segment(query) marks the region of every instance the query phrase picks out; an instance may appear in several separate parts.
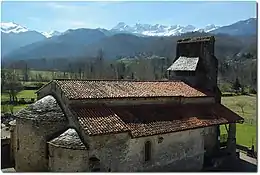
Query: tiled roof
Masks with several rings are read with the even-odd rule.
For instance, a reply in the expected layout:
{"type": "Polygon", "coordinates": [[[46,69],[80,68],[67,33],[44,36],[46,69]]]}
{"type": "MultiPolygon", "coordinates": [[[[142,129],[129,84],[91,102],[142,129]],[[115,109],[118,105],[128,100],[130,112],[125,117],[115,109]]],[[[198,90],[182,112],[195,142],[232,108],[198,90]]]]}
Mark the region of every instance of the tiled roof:
{"type": "Polygon", "coordinates": [[[182,56],[178,58],[167,70],[176,71],[195,71],[197,67],[197,65],[199,61],[199,57],[184,57],[182,56]]]}
{"type": "Polygon", "coordinates": [[[149,105],[127,106],[107,107],[103,106],[95,107],[71,107],[74,114],[78,118],[80,123],[89,135],[95,135],[129,131],[133,137],[139,137],[160,134],[185,130],[216,125],[230,123],[234,123],[244,119],[222,105],[218,104],[208,105],[187,105],[149,105]]]}
{"type": "Polygon", "coordinates": [[[81,107],[72,107],[74,108],[70,108],[71,112],[75,115],[77,116],[79,122],[83,127],[88,134],[90,135],[94,135],[110,133],[122,132],[129,131],[129,129],[127,125],[122,121],[118,115],[114,113],[111,109],[103,107],[91,107],[87,108],[81,107]]]}
{"type": "Polygon", "coordinates": [[[49,143],[55,146],[60,147],[68,148],[73,149],[86,149],[85,145],[82,142],[78,134],[75,129],[70,128],[59,136],[48,142],[49,143]]]}
{"type": "Polygon", "coordinates": [[[120,98],[124,97],[129,98],[134,97],[162,97],[181,96],[190,97],[203,96],[207,96],[207,95],[191,87],[183,82],[179,81],[127,81],[91,80],[54,80],[60,87],[65,94],[69,99],[88,99],[101,98],[120,98]]]}

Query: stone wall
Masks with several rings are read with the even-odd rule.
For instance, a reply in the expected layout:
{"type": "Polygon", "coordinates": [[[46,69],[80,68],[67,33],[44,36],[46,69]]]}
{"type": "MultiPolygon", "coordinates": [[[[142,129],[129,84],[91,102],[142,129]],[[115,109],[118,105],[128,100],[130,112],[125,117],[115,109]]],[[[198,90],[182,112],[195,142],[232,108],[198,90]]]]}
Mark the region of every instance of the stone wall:
{"type": "Polygon", "coordinates": [[[128,151],[129,140],[131,139],[129,134],[127,133],[120,133],[116,134],[110,134],[98,136],[94,136],[90,137],[89,150],[89,157],[95,157],[100,160],[100,170],[104,172],[105,171],[111,171],[113,172],[124,171],[125,167],[121,164],[124,163],[122,162],[129,161],[125,159],[128,151]]]}
{"type": "Polygon", "coordinates": [[[49,122],[41,121],[41,122],[34,120],[18,118],[16,120],[16,128],[17,138],[15,158],[15,168],[17,172],[27,172],[48,171],[48,161],[47,142],[47,138],[56,132],[63,130],[67,127],[68,123],[59,121],[53,122],[55,121],[49,122]]]}
{"type": "Polygon", "coordinates": [[[197,129],[195,130],[185,131],[153,136],[130,139],[129,135],[125,133],[118,134],[114,135],[110,135],[98,136],[91,137],[90,150],[89,156],[91,157],[96,156],[100,161],[101,167],[101,171],[107,171],[109,170],[119,172],[150,171],[198,171],[202,168],[203,164],[204,150],[204,144],[203,129],[197,129]],[[151,160],[147,161],[144,160],[144,146],[146,141],[151,141],[151,160]],[[161,142],[158,140],[162,138],[161,142]]]}
{"type": "Polygon", "coordinates": [[[51,91],[51,84],[53,84],[53,82],[49,82],[51,83],[47,84],[38,91],[36,92],[37,96],[37,100],[38,100],[48,95],[49,95],[49,94],[51,91]]]}
{"type": "Polygon", "coordinates": [[[129,145],[129,150],[126,159],[131,160],[130,164],[126,162],[125,166],[127,166],[127,171],[198,171],[202,169],[203,163],[204,149],[203,129],[197,129],[193,130],[179,132],[160,135],[139,138],[130,140],[129,145]],[[152,150],[151,153],[151,160],[147,161],[144,160],[144,145],[146,141],[150,141],[152,150]],[[160,143],[159,138],[163,140],[160,143]],[[184,161],[187,160],[188,162],[184,161]]]}
{"type": "Polygon", "coordinates": [[[209,97],[210,96],[206,97],[192,97],[182,98],[181,101],[182,104],[214,104],[215,102],[215,101],[214,97],[209,97]]]}
{"type": "Polygon", "coordinates": [[[10,145],[11,149],[10,152],[11,150],[10,154],[10,158],[13,164],[14,164],[15,160],[15,155],[17,147],[16,149],[17,144],[16,146],[17,142],[17,136],[16,127],[16,123],[14,126],[13,124],[10,128],[10,134],[11,132],[10,137],[10,145]]]}
{"type": "Polygon", "coordinates": [[[215,148],[216,148],[218,140],[218,135],[217,130],[218,126],[210,126],[212,127],[208,127],[204,128],[204,146],[206,153],[210,155],[214,149],[215,148]]]}
{"type": "Polygon", "coordinates": [[[85,172],[89,171],[88,162],[88,158],[89,158],[87,150],[83,150],[69,149],[53,145],[52,144],[48,144],[49,146],[49,171],[54,172],[85,172]]]}

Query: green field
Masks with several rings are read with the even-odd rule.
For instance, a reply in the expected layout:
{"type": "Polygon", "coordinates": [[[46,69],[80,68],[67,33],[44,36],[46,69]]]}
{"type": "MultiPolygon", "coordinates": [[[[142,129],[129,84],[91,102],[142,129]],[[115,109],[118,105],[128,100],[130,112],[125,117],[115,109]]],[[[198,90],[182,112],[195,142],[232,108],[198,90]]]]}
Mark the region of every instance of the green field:
{"type": "MultiPolygon", "coordinates": [[[[47,82],[53,80],[51,79],[64,78],[70,78],[69,73],[70,72],[64,72],[66,73],[59,71],[55,70],[51,71],[45,71],[35,70],[29,69],[28,72],[29,81],[33,81],[35,82],[35,80],[43,82],[41,81],[47,82]]],[[[21,82],[22,81],[24,77],[23,70],[19,69],[15,69],[14,71],[18,76],[21,82]]],[[[29,83],[31,82],[27,82],[29,83]]]]}
{"type": "MultiPolygon", "coordinates": [[[[18,100],[21,98],[25,98],[25,100],[31,100],[29,99],[34,98],[36,101],[37,95],[34,93],[37,91],[33,90],[24,90],[20,92],[19,92],[17,96],[18,100]]],[[[22,104],[24,105],[19,105],[13,106],[13,111],[16,112],[23,108],[27,106],[26,104],[22,104]]],[[[2,93],[1,96],[1,101],[8,101],[9,99],[9,95],[6,93],[2,93]]],[[[1,111],[5,111],[10,109],[12,107],[9,105],[1,105],[1,111]]]]}
{"type": "MultiPolygon", "coordinates": [[[[253,142],[256,148],[256,139],[257,127],[256,116],[257,118],[256,109],[256,102],[257,98],[255,94],[251,96],[238,96],[226,97],[222,97],[222,104],[223,104],[233,111],[238,114],[246,120],[243,124],[237,124],[237,136],[236,134],[238,144],[251,147],[253,142]],[[237,104],[237,103],[243,101],[245,102],[244,110],[244,114],[241,109],[237,104]]],[[[226,130],[224,126],[221,126],[221,133],[226,133],[226,130]]]]}
{"type": "MultiPolygon", "coordinates": [[[[19,92],[17,96],[18,99],[23,98],[28,99],[35,98],[36,100],[37,95],[34,93],[37,91],[33,90],[24,90],[20,92],[19,92]]],[[[5,101],[9,100],[9,95],[6,93],[2,93],[1,96],[1,101],[5,101]]]]}

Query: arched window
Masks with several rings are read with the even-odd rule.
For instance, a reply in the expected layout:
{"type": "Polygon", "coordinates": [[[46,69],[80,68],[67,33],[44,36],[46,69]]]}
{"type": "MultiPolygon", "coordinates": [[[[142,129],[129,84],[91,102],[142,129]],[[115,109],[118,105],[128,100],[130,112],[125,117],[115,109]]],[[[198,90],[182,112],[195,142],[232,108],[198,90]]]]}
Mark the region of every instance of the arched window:
{"type": "Polygon", "coordinates": [[[151,143],[152,142],[148,141],[146,142],[145,143],[145,161],[149,161],[151,158],[151,143]]]}

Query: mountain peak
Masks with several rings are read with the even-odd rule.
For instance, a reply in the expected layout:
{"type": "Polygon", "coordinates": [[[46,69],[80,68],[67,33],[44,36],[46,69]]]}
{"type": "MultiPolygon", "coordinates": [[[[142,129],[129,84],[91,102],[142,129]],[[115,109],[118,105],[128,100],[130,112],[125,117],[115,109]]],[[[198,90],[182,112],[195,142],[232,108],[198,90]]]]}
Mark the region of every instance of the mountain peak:
{"type": "Polygon", "coordinates": [[[57,36],[61,34],[61,32],[55,31],[52,31],[48,32],[42,32],[43,35],[47,38],[54,37],[52,36],[57,36]]]}
{"type": "Polygon", "coordinates": [[[16,23],[12,22],[1,22],[1,32],[6,33],[12,33],[10,32],[16,33],[25,32],[29,31],[29,29],[16,23]]]}
{"type": "Polygon", "coordinates": [[[205,32],[209,32],[215,30],[219,28],[220,27],[213,24],[209,24],[207,25],[206,26],[203,31],[205,32]]]}
{"type": "Polygon", "coordinates": [[[125,22],[120,22],[112,29],[115,30],[122,32],[133,33],[142,35],[155,36],[165,36],[178,35],[183,33],[197,31],[196,27],[195,27],[192,25],[183,26],[177,25],[168,26],[160,24],[155,24],[153,25],[149,24],[145,24],[137,23],[133,26],[130,26],[124,23],[125,22]]]}
{"type": "Polygon", "coordinates": [[[127,24],[123,22],[119,22],[116,26],[111,29],[116,30],[122,31],[130,27],[127,25],[125,25],[127,24]]]}

